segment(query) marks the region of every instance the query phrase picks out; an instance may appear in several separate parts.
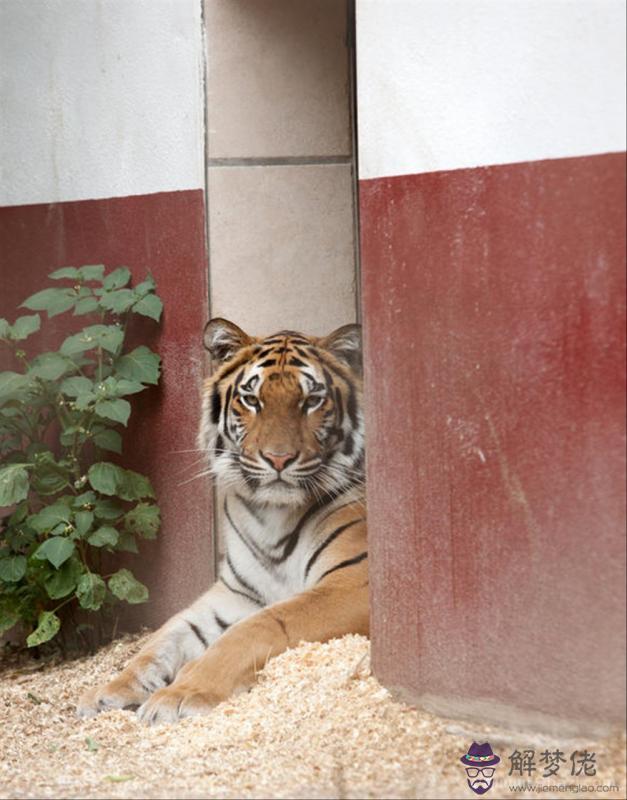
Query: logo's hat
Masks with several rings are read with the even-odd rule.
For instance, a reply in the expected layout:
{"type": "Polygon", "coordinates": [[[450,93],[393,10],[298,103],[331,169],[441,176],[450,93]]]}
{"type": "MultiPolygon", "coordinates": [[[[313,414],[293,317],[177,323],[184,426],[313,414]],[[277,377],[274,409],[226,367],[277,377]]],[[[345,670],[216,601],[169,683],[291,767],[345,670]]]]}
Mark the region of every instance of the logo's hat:
{"type": "Polygon", "coordinates": [[[500,758],[494,754],[489,743],[481,743],[473,742],[470,747],[467,754],[463,756],[460,760],[465,766],[472,766],[480,768],[484,767],[493,766],[500,762],[500,758]]]}

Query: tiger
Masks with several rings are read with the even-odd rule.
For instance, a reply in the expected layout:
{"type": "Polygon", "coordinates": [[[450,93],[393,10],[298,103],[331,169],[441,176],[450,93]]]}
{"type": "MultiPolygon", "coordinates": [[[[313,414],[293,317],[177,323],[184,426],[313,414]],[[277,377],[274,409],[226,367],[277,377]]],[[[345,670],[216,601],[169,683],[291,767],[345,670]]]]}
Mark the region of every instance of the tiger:
{"type": "Polygon", "coordinates": [[[283,330],[266,338],[252,337],[232,322],[214,317],[205,327],[205,342],[215,369],[203,386],[198,445],[221,494],[224,550],[215,584],[194,603],[162,625],[120,674],[104,686],[92,688],[78,700],[78,716],[89,717],[109,709],[132,708],[145,724],[165,723],[206,713],[229,697],[250,688],[269,659],[302,642],[321,642],[350,633],[369,635],[369,612],[365,486],[365,442],[362,404],[361,333],[359,325],[345,325],[324,338],[283,330]]]}

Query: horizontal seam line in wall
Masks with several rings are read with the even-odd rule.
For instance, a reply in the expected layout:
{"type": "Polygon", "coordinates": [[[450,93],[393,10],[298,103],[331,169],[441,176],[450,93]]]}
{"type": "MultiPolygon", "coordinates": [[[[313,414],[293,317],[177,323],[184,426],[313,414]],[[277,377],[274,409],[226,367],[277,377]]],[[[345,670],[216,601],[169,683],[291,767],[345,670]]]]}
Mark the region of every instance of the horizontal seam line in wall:
{"type": "Polygon", "coordinates": [[[352,156],[348,155],[340,156],[298,156],[292,157],[244,158],[209,158],[208,163],[210,167],[266,166],[330,165],[337,164],[351,164],[352,160],[352,156]]]}

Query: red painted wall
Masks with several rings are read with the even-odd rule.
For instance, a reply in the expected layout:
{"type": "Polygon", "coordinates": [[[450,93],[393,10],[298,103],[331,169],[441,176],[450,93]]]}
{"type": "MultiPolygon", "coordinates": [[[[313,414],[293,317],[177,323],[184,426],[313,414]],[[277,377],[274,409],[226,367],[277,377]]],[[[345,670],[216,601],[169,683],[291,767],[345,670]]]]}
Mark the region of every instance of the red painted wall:
{"type": "Polygon", "coordinates": [[[586,726],[624,721],[625,567],[625,158],[623,153],[361,181],[360,190],[368,445],[368,491],[375,671],[383,682],[440,711],[518,721],[540,714],[586,726]]]}
{"type": "MultiPolygon", "coordinates": [[[[149,604],[132,609],[134,620],[157,625],[207,588],[213,577],[210,488],[207,479],[181,484],[198,470],[190,468],[197,454],[178,452],[196,447],[195,439],[200,407],[200,384],[205,370],[202,331],[209,314],[204,234],[204,206],[202,189],[109,199],[0,208],[0,316],[15,318],[17,305],[30,294],[49,284],[45,276],[59,266],[103,263],[109,268],[126,264],[139,282],[149,269],[155,277],[165,308],[161,328],[150,321],[136,323],[130,334],[160,352],[163,362],[162,384],[133,399],[133,410],[121,463],[149,475],[155,487],[162,513],[162,530],[156,542],[141,542],[139,555],[130,557],[130,565],[152,590],[149,604]]],[[[43,346],[55,348],[73,325],[87,319],[62,315],[44,324],[49,337],[43,346]]],[[[43,345],[40,334],[28,341],[34,346],[43,345]]]]}

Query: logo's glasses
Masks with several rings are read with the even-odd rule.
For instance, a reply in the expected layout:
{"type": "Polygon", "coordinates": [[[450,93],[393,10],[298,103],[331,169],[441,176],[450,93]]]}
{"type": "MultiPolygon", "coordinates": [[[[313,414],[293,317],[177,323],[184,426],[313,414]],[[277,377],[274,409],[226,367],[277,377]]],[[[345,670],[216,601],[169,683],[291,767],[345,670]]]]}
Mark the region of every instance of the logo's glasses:
{"type": "Polygon", "coordinates": [[[466,770],[468,777],[473,778],[477,777],[480,772],[483,777],[490,778],[494,775],[495,768],[491,767],[477,768],[471,768],[467,767],[466,770]]]}

